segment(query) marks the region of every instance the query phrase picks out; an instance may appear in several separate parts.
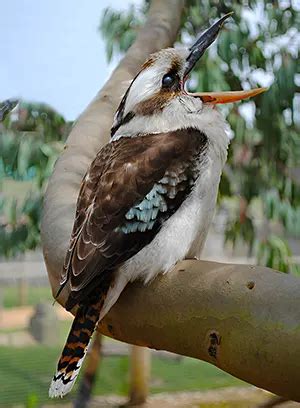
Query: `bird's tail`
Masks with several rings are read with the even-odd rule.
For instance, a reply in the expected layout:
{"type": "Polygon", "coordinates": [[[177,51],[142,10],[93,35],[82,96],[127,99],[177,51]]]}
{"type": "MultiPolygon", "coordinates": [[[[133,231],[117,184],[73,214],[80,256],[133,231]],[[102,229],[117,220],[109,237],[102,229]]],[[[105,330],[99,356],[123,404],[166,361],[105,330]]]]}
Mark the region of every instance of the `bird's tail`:
{"type": "Polygon", "coordinates": [[[62,397],[70,391],[79,373],[80,368],[84,359],[88,346],[99,319],[100,312],[104,302],[104,295],[87,306],[82,306],[79,308],[74,320],[63,351],[58,363],[56,373],[52,380],[49,391],[49,395],[51,398],[58,397],[62,397]]]}

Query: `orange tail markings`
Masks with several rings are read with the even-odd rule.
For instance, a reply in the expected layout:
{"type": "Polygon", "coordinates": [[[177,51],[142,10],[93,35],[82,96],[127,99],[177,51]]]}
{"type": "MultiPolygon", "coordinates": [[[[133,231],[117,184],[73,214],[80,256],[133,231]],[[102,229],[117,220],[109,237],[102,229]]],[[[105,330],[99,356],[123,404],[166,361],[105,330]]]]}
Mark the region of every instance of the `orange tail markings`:
{"type": "Polygon", "coordinates": [[[84,307],[79,308],[74,320],[63,351],[58,363],[56,373],[53,377],[49,391],[49,395],[51,398],[58,397],[62,397],[70,391],[78,375],[93,333],[95,329],[99,319],[100,312],[104,302],[104,296],[103,296],[92,304],[84,307]]]}

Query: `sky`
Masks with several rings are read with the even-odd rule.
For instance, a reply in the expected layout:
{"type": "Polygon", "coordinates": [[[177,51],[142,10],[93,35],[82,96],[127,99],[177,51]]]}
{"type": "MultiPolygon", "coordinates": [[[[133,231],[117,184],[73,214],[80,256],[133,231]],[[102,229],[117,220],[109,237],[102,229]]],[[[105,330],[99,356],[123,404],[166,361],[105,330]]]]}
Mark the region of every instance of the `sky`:
{"type": "Polygon", "coordinates": [[[108,6],[119,9],[126,9],[130,3],[139,4],[141,0],[19,0],[1,1],[0,30],[0,101],[10,98],[21,98],[27,100],[47,103],[64,115],[66,119],[73,120],[78,116],[91,100],[107,79],[113,68],[107,64],[103,40],[98,30],[101,14],[104,8],[108,6]]]}

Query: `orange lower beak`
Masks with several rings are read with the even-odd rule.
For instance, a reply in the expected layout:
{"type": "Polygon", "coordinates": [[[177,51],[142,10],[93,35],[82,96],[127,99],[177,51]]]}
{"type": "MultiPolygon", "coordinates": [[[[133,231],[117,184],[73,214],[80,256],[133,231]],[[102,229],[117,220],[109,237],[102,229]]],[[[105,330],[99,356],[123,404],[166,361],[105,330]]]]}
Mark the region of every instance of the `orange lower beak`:
{"type": "Polygon", "coordinates": [[[255,88],[257,89],[238,91],[216,92],[191,93],[190,95],[194,97],[200,97],[204,103],[213,104],[220,104],[231,103],[250,98],[255,96],[265,91],[269,88],[255,88]]]}

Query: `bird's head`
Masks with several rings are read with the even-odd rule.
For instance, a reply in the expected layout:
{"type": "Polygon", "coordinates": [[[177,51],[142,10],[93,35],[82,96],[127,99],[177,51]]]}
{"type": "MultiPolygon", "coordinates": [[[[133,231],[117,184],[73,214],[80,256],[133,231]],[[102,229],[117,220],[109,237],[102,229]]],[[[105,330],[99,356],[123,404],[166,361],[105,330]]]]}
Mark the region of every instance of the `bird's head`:
{"type": "Polygon", "coordinates": [[[203,33],[189,49],[181,48],[177,49],[173,48],[164,49],[151,55],[149,59],[144,63],[140,71],[133,80],[124,95],[116,113],[112,129],[112,136],[116,138],[123,136],[133,136],[137,134],[154,133],[171,130],[181,127],[193,126],[194,122],[198,128],[201,121],[208,112],[212,112],[215,104],[234,102],[251,97],[263,92],[266,88],[259,88],[246,91],[190,93],[186,91],[185,85],[190,73],[207,48],[213,43],[225,21],[232,13],[222,17],[203,33]]]}

